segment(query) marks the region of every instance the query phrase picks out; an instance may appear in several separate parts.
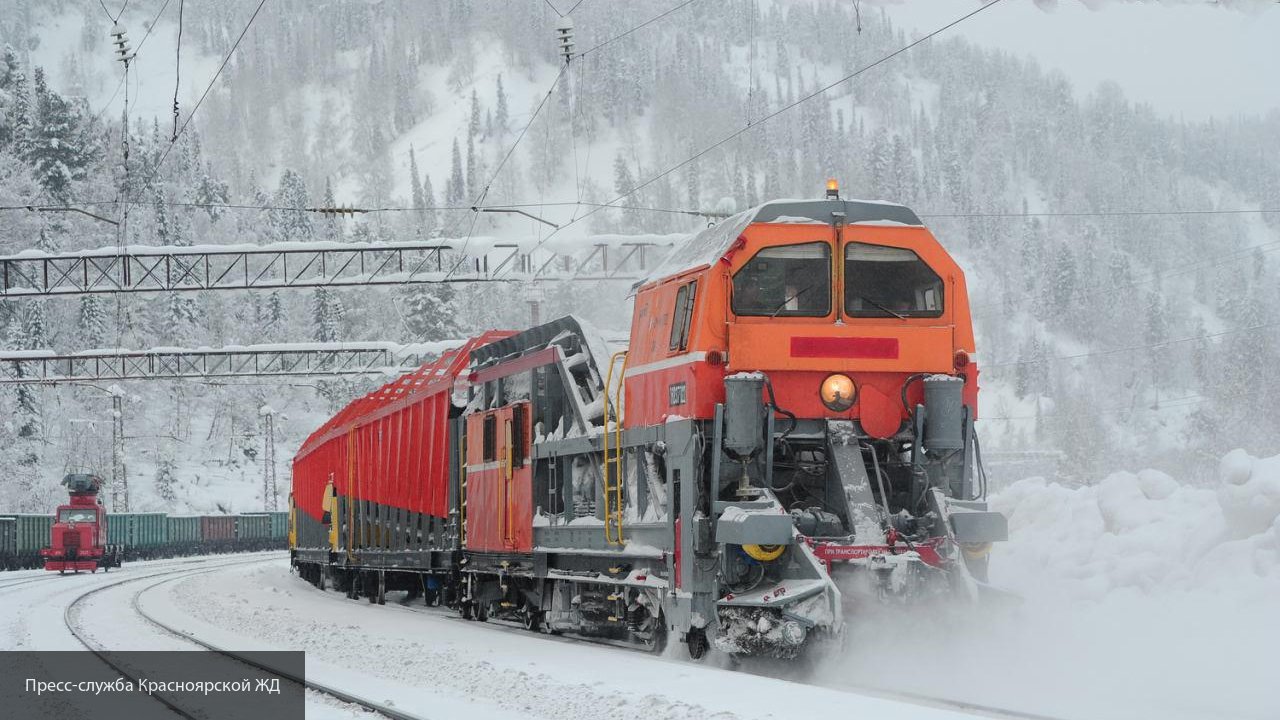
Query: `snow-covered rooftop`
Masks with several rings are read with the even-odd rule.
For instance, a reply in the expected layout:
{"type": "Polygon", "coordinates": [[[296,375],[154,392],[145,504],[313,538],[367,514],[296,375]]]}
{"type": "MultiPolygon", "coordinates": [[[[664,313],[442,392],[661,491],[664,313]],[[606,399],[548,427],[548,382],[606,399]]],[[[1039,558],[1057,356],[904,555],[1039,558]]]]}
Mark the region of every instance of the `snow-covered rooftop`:
{"type": "Polygon", "coordinates": [[[685,241],[675,246],[669,255],[647,277],[647,281],[659,280],[687,270],[709,265],[723,256],[749,224],[756,223],[803,224],[808,223],[826,225],[836,222],[843,225],[918,226],[924,225],[914,211],[900,204],[854,199],[781,199],[768,202],[734,215],[711,227],[689,236],[685,241]]]}

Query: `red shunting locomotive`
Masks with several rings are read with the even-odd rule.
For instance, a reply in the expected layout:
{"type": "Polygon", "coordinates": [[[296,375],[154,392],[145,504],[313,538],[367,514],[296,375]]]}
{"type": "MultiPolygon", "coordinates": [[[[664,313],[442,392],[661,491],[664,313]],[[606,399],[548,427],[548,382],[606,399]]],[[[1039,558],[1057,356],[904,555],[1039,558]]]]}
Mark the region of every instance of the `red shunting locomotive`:
{"type": "Polygon", "coordinates": [[[67,474],[61,482],[69,491],[69,503],[59,506],[51,532],[51,546],[42,550],[41,554],[45,559],[45,570],[62,573],[86,571],[95,572],[101,567],[105,572],[111,567],[120,567],[121,554],[119,549],[107,543],[107,514],[98,494],[103,482],[96,474],[67,474]]]}

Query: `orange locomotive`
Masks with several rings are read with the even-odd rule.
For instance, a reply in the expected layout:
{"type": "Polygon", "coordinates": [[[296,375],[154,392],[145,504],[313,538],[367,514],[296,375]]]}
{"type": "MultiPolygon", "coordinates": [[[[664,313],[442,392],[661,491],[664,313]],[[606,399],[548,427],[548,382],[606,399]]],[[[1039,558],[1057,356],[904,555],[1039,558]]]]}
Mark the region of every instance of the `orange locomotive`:
{"type": "Polygon", "coordinates": [[[659,647],[673,634],[698,657],[712,644],[729,654],[789,657],[841,632],[854,597],[893,602],[926,596],[975,598],[985,582],[985,551],[1007,533],[1003,516],[987,510],[976,435],[977,374],[964,274],[911,210],[894,204],[842,200],[831,187],[826,200],[769,202],[692,236],[636,291],[630,348],[611,353],[591,329],[569,317],[519,333],[490,333],[352,404],[307,440],[294,460],[293,556],[302,576],[380,601],[391,588],[440,599],[472,618],[508,617],[551,632],[570,632],[659,647]]]}

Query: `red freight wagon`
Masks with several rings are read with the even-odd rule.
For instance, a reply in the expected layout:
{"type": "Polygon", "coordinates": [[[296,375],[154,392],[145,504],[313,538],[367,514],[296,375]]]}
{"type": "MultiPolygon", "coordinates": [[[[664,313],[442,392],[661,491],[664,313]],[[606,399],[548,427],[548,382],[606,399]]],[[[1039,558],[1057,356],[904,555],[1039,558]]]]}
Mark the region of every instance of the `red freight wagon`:
{"type": "MultiPolygon", "coordinates": [[[[449,427],[462,414],[455,402],[455,385],[468,366],[471,350],[511,335],[507,332],[490,332],[442,355],[435,361],[354,401],[308,437],[293,461],[296,543],[318,557],[313,559],[328,563],[330,554],[343,547],[347,561],[361,560],[374,566],[399,566],[423,562],[420,555],[409,557],[404,550],[456,550],[460,539],[447,532],[451,495],[458,490],[450,484],[460,455],[451,444],[449,427]]],[[[433,557],[425,561],[447,565],[449,558],[433,557]]]]}

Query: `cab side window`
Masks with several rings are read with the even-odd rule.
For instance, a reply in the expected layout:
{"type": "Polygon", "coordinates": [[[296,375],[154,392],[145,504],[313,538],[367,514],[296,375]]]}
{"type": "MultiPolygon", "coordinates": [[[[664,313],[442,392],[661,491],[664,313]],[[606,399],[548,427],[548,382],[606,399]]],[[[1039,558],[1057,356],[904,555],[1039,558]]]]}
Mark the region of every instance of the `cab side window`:
{"type": "Polygon", "coordinates": [[[528,405],[523,402],[512,407],[512,424],[511,453],[513,466],[517,468],[522,467],[527,457],[528,444],[525,436],[526,416],[528,405]]]}
{"type": "Polygon", "coordinates": [[[696,294],[697,280],[681,286],[677,292],[674,309],[672,315],[672,323],[669,344],[669,351],[682,351],[687,349],[696,294]]]}
{"type": "Polygon", "coordinates": [[[497,420],[496,415],[490,413],[483,418],[482,425],[482,460],[485,462],[491,462],[497,459],[497,420]]]}

